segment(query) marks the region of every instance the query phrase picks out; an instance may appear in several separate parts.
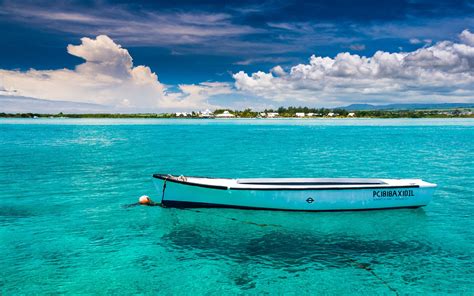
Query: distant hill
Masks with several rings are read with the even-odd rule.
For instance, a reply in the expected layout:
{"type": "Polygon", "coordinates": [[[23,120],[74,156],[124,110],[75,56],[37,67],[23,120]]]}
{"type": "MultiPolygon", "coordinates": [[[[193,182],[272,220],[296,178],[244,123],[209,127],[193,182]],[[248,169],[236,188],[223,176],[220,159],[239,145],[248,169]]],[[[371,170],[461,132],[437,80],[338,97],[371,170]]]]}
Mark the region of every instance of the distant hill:
{"type": "Polygon", "coordinates": [[[36,113],[57,113],[61,112],[68,113],[94,113],[105,112],[107,111],[107,107],[103,105],[65,101],[47,100],[28,97],[16,96],[4,96],[0,95],[0,112],[11,113],[27,113],[31,112],[36,113]]]}
{"type": "Polygon", "coordinates": [[[408,110],[431,109],[442,109],[465,108],[474,108],[474,103],[440,103],[428,104],[414,103],[412,104],[391,104],[383,105],[361,104],[353,104],[346,106],[340,107],[338,108],[344,109],[350,111],[373,110],[408,110]]]}

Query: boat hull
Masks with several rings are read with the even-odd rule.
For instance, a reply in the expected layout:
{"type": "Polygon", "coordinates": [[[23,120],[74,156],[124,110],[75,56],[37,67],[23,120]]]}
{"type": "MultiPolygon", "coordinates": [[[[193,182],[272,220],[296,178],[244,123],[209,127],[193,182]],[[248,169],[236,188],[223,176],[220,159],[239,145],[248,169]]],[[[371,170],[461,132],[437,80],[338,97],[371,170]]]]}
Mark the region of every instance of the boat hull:
{"type": "Polygon", "coordinates": [[[154,178],[156,189],[162,194],[161,204],[166,207],[191,208],[208,208],[212,207],[225,208],[254,209],[300,211],[338,211],[406,208],[414,208],[427,205],[431,200],[435,187],[405,186],[381,188],[310,189],[252,189],[226,188],[188,184],[181,182],[173,182],[167,181],[163,191],[165,179],[154,178]]]}

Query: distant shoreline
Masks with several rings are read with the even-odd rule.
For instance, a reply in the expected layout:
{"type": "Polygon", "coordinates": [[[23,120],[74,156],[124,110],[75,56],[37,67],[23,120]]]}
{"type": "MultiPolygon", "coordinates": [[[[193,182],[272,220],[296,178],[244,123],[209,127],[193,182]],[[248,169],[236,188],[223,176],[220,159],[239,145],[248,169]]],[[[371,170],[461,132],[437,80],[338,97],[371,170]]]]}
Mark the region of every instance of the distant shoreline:
{"type": "Polygon", "coordinates": [[[60,116],[48,114],[39,114],[22,113],[18,114],[0,114],[0,119],[10,119],[8,118],[17,119],[167,119],[174,120],[172,119],[187,120],[221,120],[244,119],[267,120],[283,120],[281,119],[289,120],[313,120],[332,119],[336,120],[345,119],[385,119],[410,118],[414,119],[421,118],[444,119],[463,118],[474,118],[474,114],[456,115],[438,115],[416,114],[399,115],[391,116],[387,115],[381,116],[355,116],[351,117],[343,116],[315,116],[295,117],[285,116],[269,118],[265,117],[237,117],[229,118],[199,117],[187,117],[165,116],[146,114],[100,114],[96,115],[92,114],[64,114],[60,116]]]}

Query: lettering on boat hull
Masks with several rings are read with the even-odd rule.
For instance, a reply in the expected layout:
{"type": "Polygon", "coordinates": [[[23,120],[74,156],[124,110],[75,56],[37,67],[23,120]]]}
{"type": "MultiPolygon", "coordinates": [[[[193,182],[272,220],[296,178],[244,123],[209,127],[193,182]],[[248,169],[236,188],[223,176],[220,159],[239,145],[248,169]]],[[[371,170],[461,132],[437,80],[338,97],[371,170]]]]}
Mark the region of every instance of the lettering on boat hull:
{"type": "Polygon", "coordinates": [[[398,199],[405,199],[409,197],[414,197],[415,195],[413,191],[414,190],[374,190],[373,193],[373,199],[376,200],[398,199]]]}

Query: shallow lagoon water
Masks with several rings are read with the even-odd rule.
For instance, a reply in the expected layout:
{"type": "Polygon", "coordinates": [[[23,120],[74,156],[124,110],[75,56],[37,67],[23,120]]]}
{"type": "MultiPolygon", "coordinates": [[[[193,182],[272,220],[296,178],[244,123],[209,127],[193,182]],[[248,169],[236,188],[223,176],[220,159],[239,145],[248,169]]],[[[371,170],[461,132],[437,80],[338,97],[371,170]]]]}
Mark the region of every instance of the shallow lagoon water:
{"type": "Polygon", "coordinates": [[[0,293],[5,294],[188,294],[255,293],[324,294],[391,294],[438,293],[471,294],[474,290],[474,119],[408,119],[386,120],[367,119],[335,120],[178,120],[2,119],[0,126],[0,293]],[[431,203],[423,209],[356,212],[306,213],[203,209],[198,211],[147,207],[122,207],[135,202],[142,193],[159,200],[151,179],[153,172],[224,177],[339,177],[422,178],[439,186],[431,203]]]}

